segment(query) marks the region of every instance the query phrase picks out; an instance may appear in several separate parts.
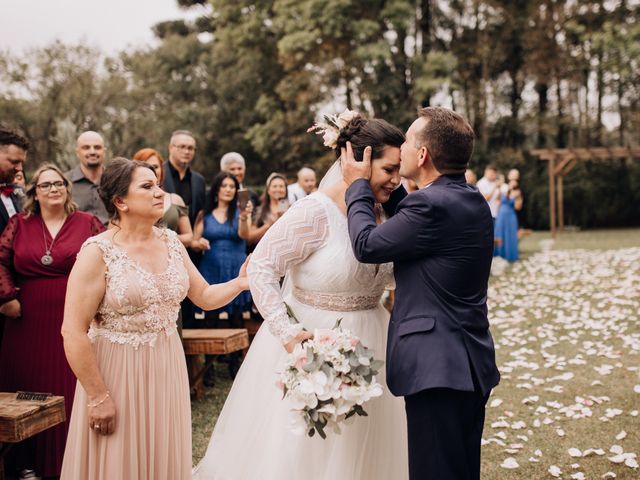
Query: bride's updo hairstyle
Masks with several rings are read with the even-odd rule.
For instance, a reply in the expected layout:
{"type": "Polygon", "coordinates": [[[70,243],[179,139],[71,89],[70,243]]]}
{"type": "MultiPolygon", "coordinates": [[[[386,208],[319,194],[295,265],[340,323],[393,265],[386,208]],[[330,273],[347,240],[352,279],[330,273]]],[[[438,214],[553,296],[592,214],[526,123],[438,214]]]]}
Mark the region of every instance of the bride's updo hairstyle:
{"type": "Polygon", "coordinates": [[[350,142],[353,150],[354,156],[357,161],[362,161],[365,148],[369,145],[372,149],[371,160],[377,159],[383,155],[383,150],[387,147],[395,147],[399,148],[405,141],[404,134],[396,127],[381,119],[367,119],[358,113],[346,126],[340,130],[335,150],[336,154],[336,158],[340,158],[341,148],[346,148],[346,143],[350,142]]]}
{"type": "Polygon", "coordinates": [[[104,204],[108,214],[110,223],[116,224],[120,219],[118,210],[115,206],[114,201],[117,197],[122,198],[126,197],[131,183],[134,171],[139,168],[146,168],[156,173],[148,163],[129,159],[122,157],[116,157],[106,167],[102,175],[99,187],[99,194],[104,204]]]}

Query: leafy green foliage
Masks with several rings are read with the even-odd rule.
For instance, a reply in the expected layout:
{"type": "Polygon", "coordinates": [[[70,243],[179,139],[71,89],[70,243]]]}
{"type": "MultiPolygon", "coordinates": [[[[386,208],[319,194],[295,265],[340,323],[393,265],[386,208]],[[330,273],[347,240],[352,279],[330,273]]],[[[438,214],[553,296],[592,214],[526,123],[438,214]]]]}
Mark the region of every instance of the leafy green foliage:
{"type": "MultiPolygon", "coordinates": [[[[20,56],[0,51],[0,118],[23,129],[35,144],[30,169],[41,161],[55,160],[64,166],[74,162],[72,136],[89,127],[103,133],[112,154],[131,156],[140,147],[151,146],[165,153],[171,131],[186,128],[196,133],[198,148],[194,168],[211,178],[218,170],[219,158],[228,151],[238,151],[247,159],[247,182],[258,186],[272,170],[292,175],[300,167],[307,164],[322,171],[335,157],[305,130],[324,113],[334,113],[348,107],[380,117],[407,129],[420,106],[445,104],[466,115],[478,137],[471,166],[480,176],[486,163],[496,163],[500,169],[519,168],[522,174],[528,228],[547,227],[547,182],[545,166],[526,153],[536,147],[637,146],[640,142],[640,27],[638,2],[539,0],[457,0],[452,2],[403,0],[177,0],[182,8],[196,7],[201,14],[195,21],[171,20],[153,26],[159,46],[126,52],[113,59],[87,47],[56,44],[20,56]]],[[[639,201],[640,172],[637,163],[621,161],[603,165],[585,165],[572,171],[566,180],[567,220],[583,227],[637,225],[640,219],[631,207],[639,201]]]]}

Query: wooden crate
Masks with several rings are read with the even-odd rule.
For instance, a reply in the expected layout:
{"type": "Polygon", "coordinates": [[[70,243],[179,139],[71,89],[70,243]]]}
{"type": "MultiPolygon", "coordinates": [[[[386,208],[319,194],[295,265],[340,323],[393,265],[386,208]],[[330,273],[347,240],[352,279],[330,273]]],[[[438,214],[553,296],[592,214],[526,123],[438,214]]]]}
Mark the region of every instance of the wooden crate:
{"type": "Polygon", "coordinates": [[[64,397],[60,396],[53,396],[44,401],[16,400],[16,394],[0,392],[0,443],[14,443],[19,442],[62,422],[65,421],[64,397]]]}
{"type": "Polygon", "coordinates": [[[241,350],[249,346],[249,337],[246,329],[183,329],[183,344],[186,355],[212,354],[210,355],[226,354],[241,350]]]}

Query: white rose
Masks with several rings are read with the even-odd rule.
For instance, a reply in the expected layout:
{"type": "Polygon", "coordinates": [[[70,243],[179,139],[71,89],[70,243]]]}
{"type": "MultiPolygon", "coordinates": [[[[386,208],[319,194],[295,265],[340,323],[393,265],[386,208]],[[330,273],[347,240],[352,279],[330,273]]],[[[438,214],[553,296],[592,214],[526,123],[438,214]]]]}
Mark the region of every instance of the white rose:
{"type": "Polygon", "coordinates": [[[294,414],[291,419],[290,428],[293,433],[297,435],[303,435],[307,432],[308,428],[307,424],[302,415],[298,414],[294,414]]]}

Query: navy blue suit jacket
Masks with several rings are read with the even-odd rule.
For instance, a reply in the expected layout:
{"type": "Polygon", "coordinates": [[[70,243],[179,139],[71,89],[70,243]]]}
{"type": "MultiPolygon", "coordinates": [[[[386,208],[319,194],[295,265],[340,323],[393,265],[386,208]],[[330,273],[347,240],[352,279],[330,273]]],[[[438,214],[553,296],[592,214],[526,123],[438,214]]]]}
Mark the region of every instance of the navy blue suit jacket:
{"type": "Polygon", "coordinates": [[[393,262],[396,285],[395,302],[389,325],[386,366],[388,386],[393,394],[400,396],[410,395],[426,389],[441,387],[464,391],[476,391],[486,394],[499,383],[499,373],[495,361],[495,352],[487,317],[487,289],[493,250],[493,222],[488,205],[476,188],[467,184],[463,175],[448,175],[440,177],[429,186],[409,195],[402,188],[393,193],[390,203],[397,203],[394,216],[381,225],[376,225],[374,211],[374,195],[367,180],[353,182],[346,194],[349,232],[355,257],[363,263],[380,263],[393,262]]]}

